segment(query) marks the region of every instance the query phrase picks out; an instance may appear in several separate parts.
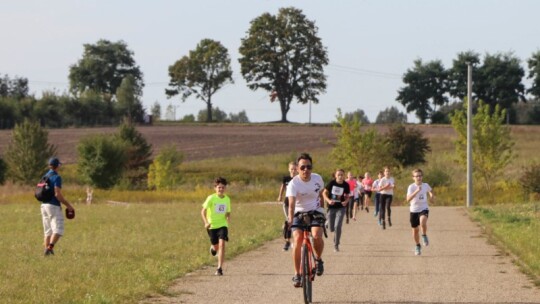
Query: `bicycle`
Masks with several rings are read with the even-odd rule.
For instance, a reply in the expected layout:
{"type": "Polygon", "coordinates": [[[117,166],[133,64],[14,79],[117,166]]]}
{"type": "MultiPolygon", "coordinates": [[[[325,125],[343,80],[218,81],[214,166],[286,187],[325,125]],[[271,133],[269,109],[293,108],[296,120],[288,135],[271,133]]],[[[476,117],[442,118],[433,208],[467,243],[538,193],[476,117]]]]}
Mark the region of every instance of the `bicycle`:
{"type": "MultiPolygon", "coordinates": [[[[303,241],[301,251],[301,267],[300,271],[302,280],[302,284],[304,300],[305,303],[312,303],[312,299],[313,287],[312,283],[315,279],[316,270],[315,257],[312,241],[311,228],[311,223],[314,212],[306,212],[304,213],[300,213],[296,216],[301,220],[302,225],[297,227],[303,231],[303,241]]],[[[322,227],[325,237],[327,237],[325,226],[322,227]]]]}

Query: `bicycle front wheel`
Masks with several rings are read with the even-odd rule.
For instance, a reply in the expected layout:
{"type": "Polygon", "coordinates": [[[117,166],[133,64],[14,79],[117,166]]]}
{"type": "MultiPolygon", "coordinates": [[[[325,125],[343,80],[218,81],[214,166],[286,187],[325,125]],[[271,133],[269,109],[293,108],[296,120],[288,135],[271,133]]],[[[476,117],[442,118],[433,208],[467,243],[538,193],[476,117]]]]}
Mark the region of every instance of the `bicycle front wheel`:
{"type": "Polygon", "coordinates": [[[304,244],[301,251],[301,257],[302,277],[302,281],[304,300],[306,304],[312,303],[312,284],[310,262],[309,260],[310,256],[307,245],[304,244]]]}

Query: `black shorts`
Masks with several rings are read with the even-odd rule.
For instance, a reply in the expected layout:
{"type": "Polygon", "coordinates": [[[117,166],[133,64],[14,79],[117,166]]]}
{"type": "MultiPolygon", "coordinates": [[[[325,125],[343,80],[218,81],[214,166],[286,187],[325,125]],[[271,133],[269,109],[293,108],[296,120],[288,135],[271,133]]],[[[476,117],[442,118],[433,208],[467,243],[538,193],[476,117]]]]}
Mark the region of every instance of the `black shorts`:
{"type": "Polygon", "coordinates": [[[208,233],[212,245],[215,245],[219,243],[219,239],[224,239],[222,240],[228,241],[228,228],[226,227],[219,227],[221,228],[211,229],[207,229],[208,233]]]}
{"type": "MultiPolygon", "coordinates": [[[[323,227],[325,223],[326,219],[324,214],[316,211],[311,211],[310,218],[310,227],[323,227]]],[[[302,219],[295,214],[291,227],[291,230],[296,230],[303,226],[302,219]]]]}
{"type": "Polygon", "coordinates": [[[370,190],[365,190],[364,194],[365,192],[365,196],[366,194],[370,199],[372,195],[372,191],[370,190]]]}
{"type": "Polygon", "coordinates": [[[410,223],[412,228],[415,228],[419,226],[420,224],[420,217],[424,215],[424,216],[428,217],[429,215],[429,211],[430,210],[426,209],[420,212],[411,212],[410,215],[410,223]]]}

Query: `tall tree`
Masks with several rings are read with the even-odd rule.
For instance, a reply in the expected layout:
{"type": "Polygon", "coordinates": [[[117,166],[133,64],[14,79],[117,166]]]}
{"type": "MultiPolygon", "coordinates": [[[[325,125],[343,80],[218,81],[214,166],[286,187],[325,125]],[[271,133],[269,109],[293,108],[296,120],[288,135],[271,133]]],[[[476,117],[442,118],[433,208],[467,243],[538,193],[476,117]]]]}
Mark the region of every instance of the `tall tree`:
{"type": "Polygon", "coordinates": [[[153,117],[154,121],[157,121],[161,119],[161,106],[158,101],[156,101],[151,108],[151,113],[153,117]]]}
{"type": "Polygon", "coordinates": [[[453,60],[453,64],[449,71],[448,80],[448,86],[450,95],[457,98],[461,101],[467,96],[468,67],[468,63],[470,63],[472,67],[472,71],[474,79],[472,92],[473,94],[473,99],[476,99],[475,90],[475,85],[476,79],[479,79],[480,75],[477,73],[480,62],[480,55],[473,51],[466,51],[458,54],[456,59],[453,60]]]}
{"type": "Polygon", "coordinates": [[[28,83],[28,79],[21,77],[14,77],[12,80],[7,74],[2,78],[0,78],[0,97],[11,97],[19,100],[23,98],[28,97],[29,92],[28,83]]]}
{"type": "Polygon", "coordinates": [[[407,112],[414,112],[423,125],[434,110],[435,112],[437,106],[441,106],[447,103],[448,99],[446,95],[447,91],[447,83],[448,73],[440,60],[433,61],[423,64],[421,59],[414,60],[414,67],[406,72],[403,77],[403,82],[407,85],[398,90],[398,96],[396,100],[406,107],[407,112]]]}
{"type": "Polygon", "coordinates": [[[536,97],[538,99],[540,99],[540,50],[532,54],[531,58],[528,59],[527,64],[528,62],[529,74],[527,78],[528,78],[532,80],[532,86],[527,91],[527,93],[529,93],[536,97]]]}
{"type": "Polygon", "coordinates": [[[478,70],[478,79],[474,81],[476,94],[479,100],[482,100],[493,108],[498,104],[503,109],[509,109],[511,105],[521,100],[525,102],[524,93],[525,89],[522,83],[522,79],[525,73],[520,64],[520,59],[515,56],[511,53],[499,53],[494,55],[486,54],[484,60],[483,64],[478,70]]]}
{"type": "Polygon", "coordinates": [[[135,78],[131,75],[127,75],[122,81],[120,86],[116,92],[117,102],[116,106],[118,111],[120,115],[127,118],[130,123],[139,122],[143,122],[144,109],[139,97],[136,93],[136,85],[135,78]]]}
{"type": "Polygon", "coordinates": [[[102,93],[108,100],[112,99],[122,81],[127,75],[131,75],[135,80],[135,91],[137,96],[141,96],[144,85],[142,72],[136,63],[133,57],[134,53],[128,49],[127,45],[124,41],[112,42],[103,39],[94,44],[84,44],[84,52],[82,57],[77,64],[70,66],[69,78],[70,82],[70,90],[77,95],[90,90],[102,93]]]}
{"type": "Polygon", "coordinates": [[[360,109],[357,109],[356,111],[348,113],[343,114],[343,118],[349,121],[354,121],[352,120],[357,119],[362,124],[368,124],[370,123],[368,118],[364,111],[360,109]]]}
{"type": "Polygon", "coordinates": [[[181,93],[182,101],[184,101],[193,94],[207,104],[207,122],[212,122],[212,96],[220,89],[228,83],[233,83],[232,72],[228,51],[220,42],[209,39],[202,39],[194,50],[190,51],[188,56],[184,56],[173,65],[169,67],[169,71],[170,81],[169,85],[172,89],[166,89],[166,93],[168,97],[172,97],[181,93]]]}
{"type": "Polygon", "coordinates": [[[392,106],[382,111],[377,115],[375,123],[378,124],[385,124],[402,123],[406,123],[407,121],[407,116],[406,114],[399,111],[397,107],[392,106]]]}
{"type": "Polygon", "coordinates": [[[38,122],[32,121],[25,119],[23,123],[16,125],[12,133],[12,138],[5,155],[5,160],[7,164],[9,178],[14,181],[29,185],[41,176],[47,168],[47,160],[56,153],[56,146],[48,143],[48,132],[42,128],[38,122]]]}
{"type": "Polygon", "coordinates": [[[317,35],[318,29],[315,25],[314,21],[308,20],[301,10],[292,7],[280,9],[277,15],[266,13],[252,20],[246,37],[242,39],[239,51],[242,57],[238,59],[241,66],[241,72],[251,90],[263,89],[270,93],[272,102],[277,100],[280,104],[281,114],[281,122],[287,122],[287,114],[290,109],[291,102],[296,98],[298,103],[305,104],[309,102],[318,103],[318,95],[326,91],[326,77],[322,68],[328,64],[328,57],[326,49],[317,35]]]}

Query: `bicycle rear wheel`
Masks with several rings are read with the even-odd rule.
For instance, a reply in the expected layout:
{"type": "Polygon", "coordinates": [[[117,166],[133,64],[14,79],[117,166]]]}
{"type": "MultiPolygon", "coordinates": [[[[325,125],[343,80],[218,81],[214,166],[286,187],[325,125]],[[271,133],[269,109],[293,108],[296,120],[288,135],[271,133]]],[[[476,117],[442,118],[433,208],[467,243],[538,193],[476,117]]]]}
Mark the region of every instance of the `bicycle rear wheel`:
{"type": "Polygon", "coordinates": [[[305,304],[312,303],[312,282],[310,264],[309,257],[310,259],[308,248],[305,243],[302,248],[301,255],[302,278],[303,293],[304,297],[305,304]]]}

